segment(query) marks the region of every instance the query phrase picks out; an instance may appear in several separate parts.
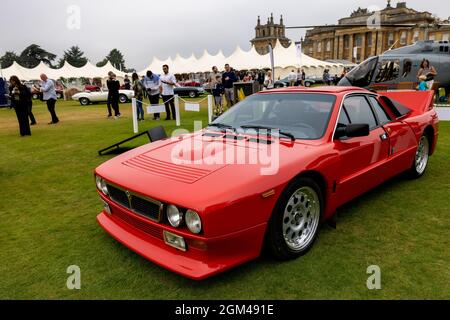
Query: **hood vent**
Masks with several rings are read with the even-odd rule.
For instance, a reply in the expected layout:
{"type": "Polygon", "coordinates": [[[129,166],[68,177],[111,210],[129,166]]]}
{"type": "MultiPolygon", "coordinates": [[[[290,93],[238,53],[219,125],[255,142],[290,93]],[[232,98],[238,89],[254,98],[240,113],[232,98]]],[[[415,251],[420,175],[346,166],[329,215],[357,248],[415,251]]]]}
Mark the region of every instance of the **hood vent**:
{"type": "Polygon", "coordinates": [[[132,159],[125,161],[123,164],[129,167],[155,175],[160,176],[181,182],[191,184],[210,174],[212,171],[210,170],[197,168],[190,166],[182,165],[155,159],[144,154],[136,157],[132,159]]]}

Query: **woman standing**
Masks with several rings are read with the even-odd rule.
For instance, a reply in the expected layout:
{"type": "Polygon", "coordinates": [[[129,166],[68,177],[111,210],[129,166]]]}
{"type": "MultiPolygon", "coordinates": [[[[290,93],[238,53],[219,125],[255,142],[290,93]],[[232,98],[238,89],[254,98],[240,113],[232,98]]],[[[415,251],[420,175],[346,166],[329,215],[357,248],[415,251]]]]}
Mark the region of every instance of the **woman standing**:
{"type": "Polygon", "coordinates": [[[266,74],[264,82],[264,87],[267,89],[273,89],[274,87],[274,83],[272,75],[272,71],[270,69],[266,74]]]}
{"type": "Polygon", "coordinates": [[[28,117],[28,112],[29,102],[31,98],[31,92],[26,86],[22,84],[17,76],[12,76],[9,81],[10,83],[10,89],[11,104],[14,108],[16,113],[19,124],[20,134],[22,136],[31,136],[31,131],[29,122],[28,117]]]}
{"type": "Polygon", "coordinates": [[[437,76],[437,72],[435,68],[431,66],[429,60],[425,59],[424,58],[421,64],[417,75],[417,79],[421,80],[421,76],[425,76],[427,84],[428,90],[432,90],[435,76],[437,76]]]}
{"type": "Polygon", "coordinates": [[[142,105],[142,101],[144,97],[144,88],[141,82],[137,73],[133,73],[132,76],[132,82],[134,93],[134,97],[136,98],[137,116],[137,120],[140,121],[144,121],[144,111],[142,105]]]}
{"type": "Polygon", "coordinates": [[[116,76],[111,70],[108,74],[109,78],[107,81],[108,95],[108,101],[110,101],[112,107],[115,113],[114,118],[121,117],[120,111],[119,108],[119,94],[120,84],[118,80],[117,81],[116,76]]]}

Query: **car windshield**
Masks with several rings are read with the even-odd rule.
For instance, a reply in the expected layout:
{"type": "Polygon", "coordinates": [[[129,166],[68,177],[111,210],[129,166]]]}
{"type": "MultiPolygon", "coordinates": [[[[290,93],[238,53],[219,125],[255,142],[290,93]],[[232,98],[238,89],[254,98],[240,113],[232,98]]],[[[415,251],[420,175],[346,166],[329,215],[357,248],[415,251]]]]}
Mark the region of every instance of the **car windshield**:
{"type": "Polygon", "coordinates": [[[346,77],[353,86],[361,87],[365,87],[370,85],[373,76],[378,62],[378,57],[373,57],[363,62],[359,65],[350,71],[346,76],[346,77]]]}
{"type": "Polygon", "coordinates": [[[330,94],[302,93],[297,93],[293,94],[259,94],[251,96],[234,106],[228,111],[216,119],[209,127],[217,130],[232,129],[238,132],[246,132],[249,130],[266,130],[268,129],[279,130],[280,135],[285,136],[291,135],[296,139],[313,140],[320,139],[324,134],[327,127],[336,98],[330,94]]]}

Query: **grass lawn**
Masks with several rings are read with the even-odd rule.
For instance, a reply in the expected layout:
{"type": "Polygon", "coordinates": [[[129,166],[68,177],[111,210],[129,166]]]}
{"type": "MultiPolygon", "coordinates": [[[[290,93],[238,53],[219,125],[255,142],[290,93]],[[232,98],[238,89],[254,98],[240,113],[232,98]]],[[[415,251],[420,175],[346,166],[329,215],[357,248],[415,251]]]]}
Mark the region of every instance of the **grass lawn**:
{"type": "MultiPolygon", "coordinates": [[[[317,242],[308,255],[294,261],[280,263],[264,257],[202,282],[188,280],[159,267],[135,254],[114,240],[97,225],[95,217],[101,209],[92,174],[94,168],[113,156],[99,157],[96,151],[133,134],[129,103],[121,106],[124,117],[118,120],[107,120],[105,104],[83,107],[71,101],[57,103],[57,112],[61,122],[55,126],[48,126],[49,116],[45,106],[39,102],[35,104],[34,112],[39,124],[32,128],[32,137],[20,138],[14,110],[0,109],[0,271],[0,299],[331,299],[415,299],[450,298],[450,122],[442,122],[437,152],[431,159],[427,173],[422,179],[414,181],[396,178],[340,209],[337,231],[323,225],[317,242]],[[378,265],[381,269],[382,290],[371,291],[366,288],[366,268],[371,265],[378,265]],[[81,267],[81,290],[66,289],[67,269],[71,264],[81,267]]],[[[200,119],[206,124],[206,113],[204,105],[201,113],[182,113],[182,127],[193,130],[193,119],[200,119]]],[[[155,125],[155,121],[147,120],[139,125],[142,130],[155,125]]],[[[175,127],[175,122],[162,122],[170,133],[175,127]]],[[[144,137],[129,146],[136,146],[147,142],[144,137]]]]}

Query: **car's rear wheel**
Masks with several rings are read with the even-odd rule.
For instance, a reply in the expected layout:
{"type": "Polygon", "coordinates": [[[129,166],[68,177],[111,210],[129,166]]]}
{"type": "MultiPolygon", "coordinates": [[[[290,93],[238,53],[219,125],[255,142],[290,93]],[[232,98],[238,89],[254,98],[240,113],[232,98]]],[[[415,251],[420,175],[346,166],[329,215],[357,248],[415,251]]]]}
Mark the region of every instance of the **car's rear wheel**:
{"type": "Polygon", "coordinates": [[[189,93],[189,97],[192,98],[198,97],[197,96],[197,92],[193,91],[190,91],[189,93]]]}
{"type": "Polygon", "coordinates": [[[306,253],[312,246],[317,236],[322,215],[324,202],[322,192],[319,186],[313,179],[306,177],[301,177],[294,180],[287,188],[280,197],[270,220],[266,236],[266,246],[270,253],[276,258],[283,260],[294,259],[306,253]]]}
{"type": "Polygon", "coordinates": [[[119,102],[122,103],[126,103],[128,100],[127,96],[123,94],[119,95],[119,102]]]}
{"type": "Polygon", "coordinates": [[[311,83],[309,82],[305,82],[305,87],[311,87],[311,83]]]}
{"type": "Polygon", "coordinates": [[[32,97],[34,100],[39,99],[39,94],[33,94],[32,97]]]}
{"type": "Polygon", "coordinates": [[[83,98],[85,97],[81,98],[80,97],[79,101],[82,106],[86,106],[90,104],[90,100],[87,98],[83,98]]]}
{"type": "Polygon", "coordinates": [[[411,178],[418,178],[422,176],[425,172],[428,165],[429,160],[430,148],[430,141],[428,136],[425,133],[420,139],[418,145],[416,153],[413,164],[411,168],[408,173],[411,178]]]}

